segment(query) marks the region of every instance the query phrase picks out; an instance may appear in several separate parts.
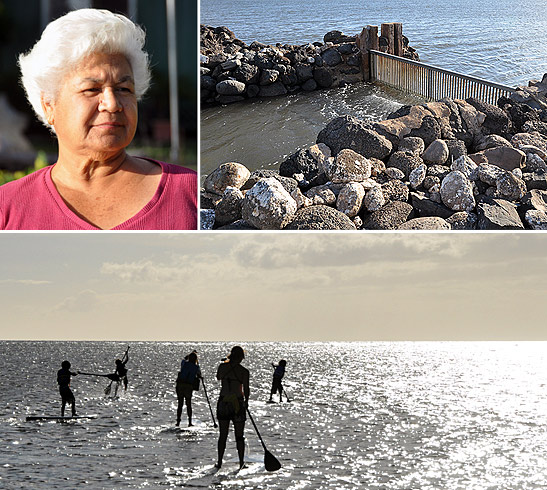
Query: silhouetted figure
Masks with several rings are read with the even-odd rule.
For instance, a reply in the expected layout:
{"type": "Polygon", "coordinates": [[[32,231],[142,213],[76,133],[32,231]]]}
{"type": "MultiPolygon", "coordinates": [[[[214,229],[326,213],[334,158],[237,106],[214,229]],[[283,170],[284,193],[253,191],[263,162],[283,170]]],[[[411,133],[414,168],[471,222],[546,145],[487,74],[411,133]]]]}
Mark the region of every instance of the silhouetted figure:
{"type": "Polygon", "coordinates": [[[122,359],[116,359],[115,364],[116,362],[116,372],[114,372],[118,375],[119,381],[117,382],[123,382],[125,391],[127,390],[128,382],[127,374],[128,372],[126,365],[129,359],[128,354],[129,346],[122,359]]]}
{"type": "Polygon", "coordinates": [[[181,361],[181,368],[178,374],[176,385],[176,389],[178,401],[177,412],[176,426],[180,425],[182,409],[185,401],[187,406],[188,426],[192,426],[192,408],[191,401],[196,382],[199,383],[199,378],[201,378],[201,372],[198,363],[197,351],[194,351],[181,361]]]}
{"type": "Polygon", "coordinates": [[[273,404],[273,395],[278,392],[280,399],[280,403],[282,400],[282,395],[283,391],[282,380],[284,376],[285,372],[286,364],[286,360],[281,359],[277,365],[272,363],[272,367],[274,368],[273,379],[270,397],[269,402],[273,404]]]}
{"type": "Polygon", "coordinates": [[[114,382],[116,383],[114,397],[116,396],[120,383],[124,382],[123,383],[125,392],[127,390],[128,382],[127,374],[128,372],[126,365],[129,359],[128,355],[129,345],[121,360],[117,358],[115,362],[116,366],[115,373],[106,376],[111,380],[110,384],[106,387],[105,392],[106,396],[110,394],[112,383],[114,382]]]}
{"type": "Polygon", "coordinates": [[[240,468],[244,466],[244,454],[245,450],[244,431],[246,416],[246,410],[250,394],[249,381],[249,371],[240,364],[244,358],[244,350],[239,346],[234,346],[227,360],[218,366],[217,375],[217,379],[221,381],[221,389],[217,406],[217,417],[219,425],[218,456],[218,460],[215,466],[221,468],[229,430],[230,421],[234,422],[233,423],[240,468]]]}
{"type": "Polygon", "coordinates": [[[59,391],[62,399],[61,412],[61,416],[64,417],[65,407],[67,403],[71,405],[72,411],[72,416],[76,416],[75,398],[70,388],[70,384],[71,376],[76,376],[77,374],[70,371],[71,363],[66,360],[61,363],[61,369],[57,373],[57,380],[59,387],[59,391]]]}

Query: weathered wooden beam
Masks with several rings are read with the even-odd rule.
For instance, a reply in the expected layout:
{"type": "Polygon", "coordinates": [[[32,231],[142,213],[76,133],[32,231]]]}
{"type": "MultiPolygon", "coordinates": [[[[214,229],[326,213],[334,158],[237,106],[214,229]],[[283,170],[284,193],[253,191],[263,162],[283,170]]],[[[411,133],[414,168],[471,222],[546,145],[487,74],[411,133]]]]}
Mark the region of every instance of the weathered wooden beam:
{"type": "Polygon", "coordinates": [[[370,49],[377,50],[378,48],[378,26],[369,26],[365,27],[357,37],[357,44],[361,54],[361,67],[364,81],[369,81],[371,77],[370,68],[370,49]]]}
{"type": "Polygon", "coordinates": [[[394,55],[402,57],[403,55],[403,34],[402,27],[403,29],[402,23],[393,23],[394,29],[394,55]]]}
{"type": "Polygon", "coordinates": [[[381,36],[387,40],[387,54],[394,54],[394,23],[382,23],[381,26],[381,36]]]}

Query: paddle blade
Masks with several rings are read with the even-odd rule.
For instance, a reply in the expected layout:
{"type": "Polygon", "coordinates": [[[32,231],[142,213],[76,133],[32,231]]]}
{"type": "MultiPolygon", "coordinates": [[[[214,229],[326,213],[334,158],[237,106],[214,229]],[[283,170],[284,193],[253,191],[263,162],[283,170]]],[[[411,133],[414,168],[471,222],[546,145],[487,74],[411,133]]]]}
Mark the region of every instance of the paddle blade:
{"type": "Polygon", "coordinates": [[[264,462],[266,470],[271,472],[279,470],[281,468],[281,464],[273,454],[272,454],[267,450],[265,450],[264,458],[264,462]]]}

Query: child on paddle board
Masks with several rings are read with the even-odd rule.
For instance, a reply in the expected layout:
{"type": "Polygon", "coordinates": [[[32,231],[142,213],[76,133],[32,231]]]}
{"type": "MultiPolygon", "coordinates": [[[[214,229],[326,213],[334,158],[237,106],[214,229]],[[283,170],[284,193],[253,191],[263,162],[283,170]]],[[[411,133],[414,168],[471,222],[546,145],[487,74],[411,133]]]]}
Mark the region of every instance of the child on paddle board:
{"type": "Polygon", "coordinates": [[[185,357],[181,362],[181,369],[178,374],[176,385],[176,391],[178,400],[176,426],[180,425],[182,409],[185,401],[186,401],[188,421],[188,427],[193,426],[192,421],[192,407],[191,402],[193,391],[199,388],[199,380],[201,377],[201,372],[198,363],[197,351],[194,351],[185,357]]]}
{"type": "Polygon", "coordinates": [[[221,389],[217,406],[217,417],[219,425],[218,454],[217,468],[221,467],[231,420],[233,423],[240,468],[244,468],[244,455],[245,449],[244,430],[247,406],[250,394],[249,381],[249,371],[240,364],[244,358],[244,350],[239,346],[234,346],[226,361],[219,365],[217,372],[217,380],[221,380],[221,389]]]}
{"type": "MultiPolygon", "coordinates": [[[[115,374],[118,376],[117,383],[123,382],[125,391],[127,390],[128,382],[127,374],[128,370],[126,367],[126,365],[129,359],[128,355],[129,347],[128,347],[122,359],[116,359],[115,363],[116,365],[116,369],[115,374]]],[[[117,391],[117,385],[116,387],[116,393],[117,391]]]]}
{"type": "Polygon", "coordinates": [[[270,396],[269,403],[274,403],[273,399],[273,395],[278,392],[280,399],[280,403],[282,400],[282,395],[283,391],[282,380],[284,376],[285,372],[286,364],[286,360],[281,359],[278,364],[279,365],[271,364],[274,369],[272,386],[270,396]]]}
{"type": "Polygon", "coordinates": [[[71,405],[72,412],[72,416],[76,416],[75,398],[70,388],[70,384],[71,376],[77,376],[77,373],[70,372],[71,363],[66,360],[61,363],[61,369],[57,373],[57,380],[59,387],[59,391],[62,399],[61,412],[61,416],[64,417],[65,407],[67,403],[71,405]]]}

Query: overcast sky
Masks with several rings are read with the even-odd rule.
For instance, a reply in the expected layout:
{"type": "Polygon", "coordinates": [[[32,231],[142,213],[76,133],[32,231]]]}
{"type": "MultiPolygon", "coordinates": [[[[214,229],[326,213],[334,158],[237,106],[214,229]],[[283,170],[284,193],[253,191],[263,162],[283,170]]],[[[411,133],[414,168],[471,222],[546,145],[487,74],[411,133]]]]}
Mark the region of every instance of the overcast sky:
{"type": "Polygon", "coordinates": [[[119,233],[49,234],[5,233],[0,236],[2,260],[0,279],[0,339],[79,340],[310,340],[547,340],[547,329],[543,323],[547,285],[547,234],[539,233],[398,233],[243,233],[123,234],[119,233]]]}

